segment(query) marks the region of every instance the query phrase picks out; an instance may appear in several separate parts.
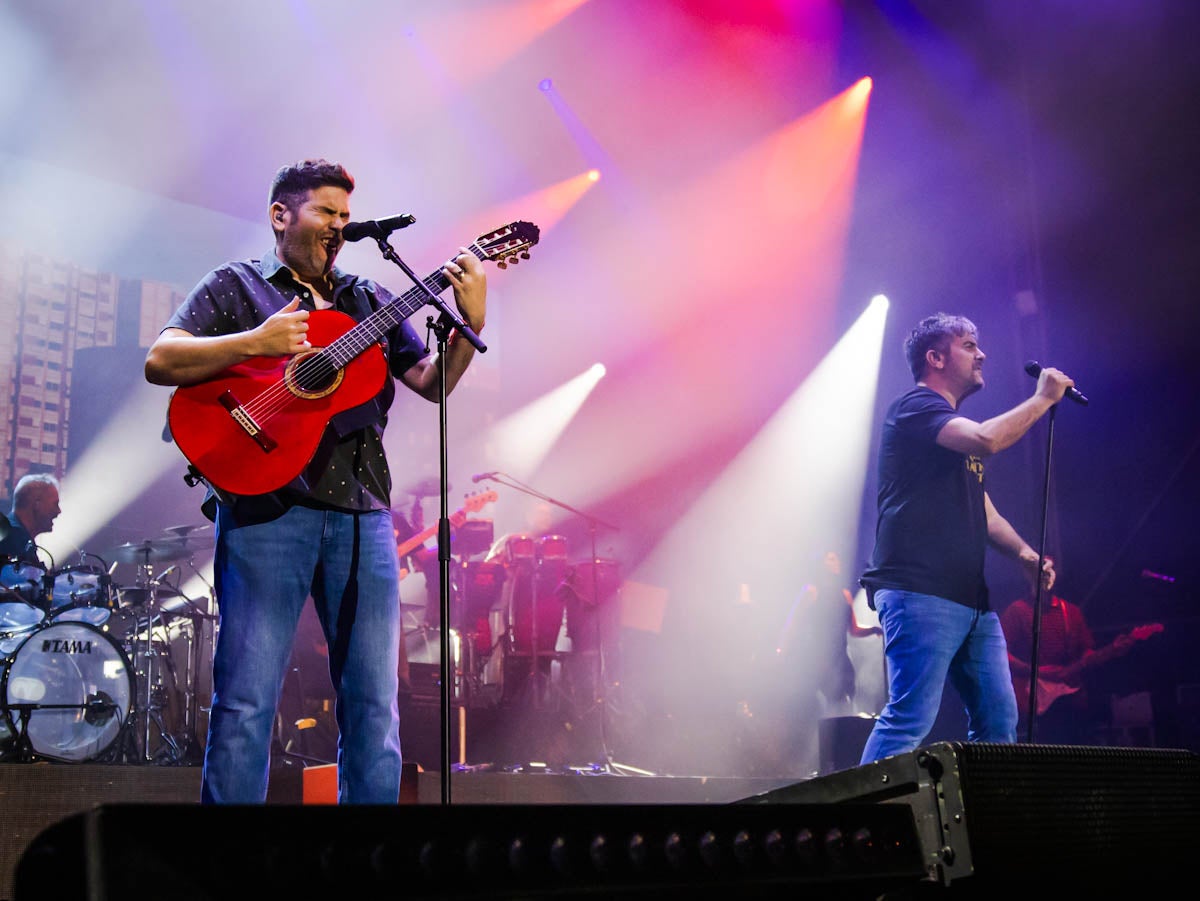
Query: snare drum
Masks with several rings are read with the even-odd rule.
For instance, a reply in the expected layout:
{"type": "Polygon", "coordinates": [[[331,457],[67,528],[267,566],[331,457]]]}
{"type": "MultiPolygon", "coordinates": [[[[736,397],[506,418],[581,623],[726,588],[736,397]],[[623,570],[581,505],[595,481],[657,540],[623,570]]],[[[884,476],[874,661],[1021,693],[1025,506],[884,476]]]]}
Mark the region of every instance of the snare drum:
{"type": "Polygon", "coordinates": [[[24,719],[26,738],[32,751],[43,758],[69,762],[87,761],[100,757],[113,745],[132,715],[134,683],[129,661],[121,647],[107,635],[85,622],[53,622],[28,634],[11,657],[0,686],[5,716],[12,732],[19,736],[24,719]]]}

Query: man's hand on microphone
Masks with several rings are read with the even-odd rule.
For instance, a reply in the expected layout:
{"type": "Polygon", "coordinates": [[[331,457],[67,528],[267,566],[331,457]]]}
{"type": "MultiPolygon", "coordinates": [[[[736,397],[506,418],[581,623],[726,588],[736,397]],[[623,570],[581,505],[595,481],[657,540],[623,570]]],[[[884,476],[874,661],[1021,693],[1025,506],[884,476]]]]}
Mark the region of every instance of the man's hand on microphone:
{"type": "Polygon", "coordinates": [[[1074,386],[1074,381],[1060,370],[1053,367],[1043,367],[1039,374],[1035,393],[1049,400],[1055,404],[1062,400],[1068,389],[1074,386]]]}

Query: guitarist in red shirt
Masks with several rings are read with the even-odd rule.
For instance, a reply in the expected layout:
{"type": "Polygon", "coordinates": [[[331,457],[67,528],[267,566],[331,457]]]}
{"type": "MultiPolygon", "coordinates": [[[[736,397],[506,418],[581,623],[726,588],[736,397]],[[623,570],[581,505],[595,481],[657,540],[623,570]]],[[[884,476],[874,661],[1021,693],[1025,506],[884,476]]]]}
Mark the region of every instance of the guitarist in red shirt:
{"type": "MultiPolygon", "coordinates": [[[[206,478],[216,523],[215,577],[220,624],[214,659],[214,688],[202,784],[203,803],[262,803],[266,797],[272,724],[301,609],[311,593],[329,650],[330,674],[337,698],[339,802],[396,804],[401,777],[397,664],[399,652],[398,564],[390,508],[391,477],[382,440],[396,380],[431,403],[438,400],[440,368],[453,391],[476,350],[455,332],[444,356],[430,355],[406,318],[389,318],[395,296],[384,287],[333,266],[350,216],[349,199],[355,183],[343,166],[316,158],[280,168],[271,187],[267,212],[275,244],[261,259],[229,262],[210,272],[190,293],[149,350],[145,375],[152,384],[181,386],[172,398],[171,430],[183,450],[186,429],[200,419],[205,396],[196,388],[226,382],[236,387],[218,390],[217,422],[228,419],[238,443],[232,464],[217,459],[223,447],[206,447],[193,468],[206,478]],[[319,404],[327,396],[352,397],[352,405],[319,422],[319,445],[299,474],[267,472],[289,454],[299,417],[275,417],[274,435],[265,423],[291,401],[289,390],[319,404]],[[339,363],[336,372],[304,371],[304,356],[334,342],[332,332],[373,317],[389,323],[356,360],[339,363]],[[276,372],[286,361],[289,375],[251,399],[234,375],[276,372]],[[382,378],[355,386],[357,360],[382,378]],[[258,483],[237,474],[240,467],[272,487],[261,493],[237,487],[258,483]],[[175,408],[181,394],[200,401],[175,408]]],[[[479,257],[464,249],[434,274],[435,290],[451,287],[462,320],[477,333],[485,326],[486,281],[479,257]]]]}
{"type": "MultiPolygon", "coordinates": [[[[1109,645],[1097,649],[1093,634],[1080,607],[1057,595],[1047,593],[1043,596],[1038,658],[1037,718],[1034,739],[1038,743],[1061,744],[1095,744],[1095,732],[1102,715],[1092,709],[1086,683],[1087,670],[1128,652],[1135,642],[1163,630],[1161,624],[1149,624],[1120,635],[1109,645]]],[[[1028,722],[1032,648],[1033,604],[1024,598],[1011,603],[1000,618],[1008,646],[1009,662],[1021,717],[1022,735],[1028,722]]]]}

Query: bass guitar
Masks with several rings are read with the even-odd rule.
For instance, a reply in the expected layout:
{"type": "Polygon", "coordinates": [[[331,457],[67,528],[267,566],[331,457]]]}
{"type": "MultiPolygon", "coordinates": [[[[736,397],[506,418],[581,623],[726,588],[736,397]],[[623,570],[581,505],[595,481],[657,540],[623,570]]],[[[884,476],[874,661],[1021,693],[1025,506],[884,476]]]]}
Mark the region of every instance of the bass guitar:
{"type": "MultiPolygon", "coordinates": [[[[359,322],[336,310],[318,310],[309,315],[307,337],[313,348],[289,357],[259,356],[230,367],[207,381],[177,388],[171,395],[168,411],[169,430],[176,444],[201,477],[218,491],[236,495],[262,495],[282,488],[301,474],[315,454],[329,421],[336,415],[368,401],[380,391],[389,372],[380,341],[385,334],[428,302],[426,293],[416,286],[359,322]]],[[[482,261],[496,261],[501,268],[528,257],[528,250],[540,240],[538,226],[519,220],[480,237],[467,249],[482,261]]],[[[436,295],[451,286],[440,267],[424,279],[425,286],[436,295]]]]}
{"type": "MultiPolygon", "coordinates": [[[[1128,652],[1134,643],[1163,632],[1164,626],[1160,623],[1151,623],[1137,627],[1118,637],[1111,643],[1090,653],[1074,664],[1059,668],[1054,674],[1039,672],[1037,695],[1037,712],[1040,717],[1060,698],[1080,691],[1083,685],[1082,676],[1086,669],[1112,660],[1128,652]]],[[[1029,677],[1014,675],[1013,681],[1021,717],[1026,716],[1029,705],[1029,677]]]]}
{"type": "MultiPolygon", "coordinates": [[[[463,507],[448,516],[450,525],[455,528],[460,527],[468,515],[479,511],[487,504],[498,500],[498,495],[495,489],[468,495],[463,507]]],[[[402,559],[437,533],[439,524],[435,522],[407,539],[397,546],[397,556],[402,559]]],[[[407,570],[402,570],[402,579],[407,574],[407,570]]]]}

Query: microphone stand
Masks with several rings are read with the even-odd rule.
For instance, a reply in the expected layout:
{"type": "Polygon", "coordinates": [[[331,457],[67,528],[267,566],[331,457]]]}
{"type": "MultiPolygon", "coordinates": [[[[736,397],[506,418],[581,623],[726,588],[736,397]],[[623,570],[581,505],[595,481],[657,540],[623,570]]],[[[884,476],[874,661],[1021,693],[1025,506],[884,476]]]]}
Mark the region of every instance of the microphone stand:
{"type": "Polygon", "coordinates": [[[1026,730],[1026,743],[1035,742],[1035,726],[1038,713],[1037,700],[1040,637],[1042,614],[1042,567],[1044,566],[1051,470],[1051,461],[1057,403],[1050,408],[1041,516],[1041,530],[1039,544],[1039,555],[1035,580],[1035,593],[1032,626],[1028,707],[1026,730]]]}
{"type": "MultiPolygon", "coordinates": [[[[607,706],[604,660],[603,630],[600,626],[600,595],[598,575],[599,563],[596,541],[598,527],[619,531],[618,527],[599,519],[558,500],[535,490],[503,472],[486,473],[486,478],[568,511],[586,520],[588,524],[591,544],[591,581],[592,599],[597,611],[596,617],[597,657],[595,683],[599,693],[599,724],[601,747],[606,769],[613,773],[625,768],[644,775],[649,773],[630,767],[622,767],[614,763],[608,747],[606,726],[607,706]]],[[[537,612],[536,603],[532,610],[532,623],[534,627],[534,680],[537,676],[537,657],[536,634],[537,612]]]]}
{"type": "Polygon", "coordinates": [[[438,547],[441,621],[440,640],[441,804],[451,804],[451,771],[452,741],[450,707],[450,694],[453,686],[451,669],[450,614],[450,540],[448,460],[447,445],[447,389],[444,362],[451,329],[457,329],[481,354],[488,349],[476,333],[402,260],[385,237],[379,237],[376,242],[383,256],[402,270],[425,295],[429,304],[441,313],[437,320],[430,316],[427,321],[437,340],[437,349],[442,365],[438,366],[439,443],[440,471],[440,513],[438,527],[438,547]]]}

